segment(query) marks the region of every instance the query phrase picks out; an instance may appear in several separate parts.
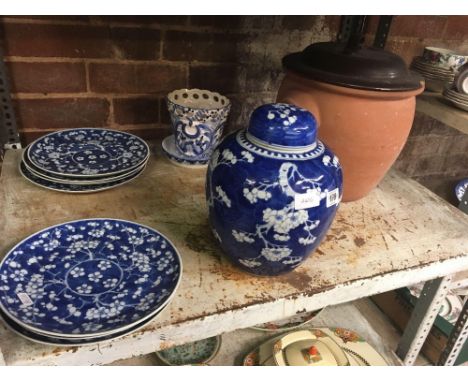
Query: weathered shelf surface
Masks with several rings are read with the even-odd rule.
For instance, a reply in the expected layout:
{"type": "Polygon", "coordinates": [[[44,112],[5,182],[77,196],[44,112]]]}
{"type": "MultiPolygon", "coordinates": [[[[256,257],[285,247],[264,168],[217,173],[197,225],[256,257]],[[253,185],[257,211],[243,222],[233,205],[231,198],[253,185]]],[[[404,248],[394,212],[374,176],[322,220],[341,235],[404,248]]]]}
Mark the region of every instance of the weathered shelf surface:
{"type": "Polygon", "coordinates": [[[460,109],[451,104],[451,102],[444,98],[442,94],[427,91],[417,97],[416,110],[422,112],[431,117],[438,120],[446,125],[456,129],[465,134],[468,134],[468,112],[460,109]]]}
{"type": "Polygon", "coordinates": [[[24,237],[48,226],[80,218],[109,217],[132,220],[158,229],[178,247],[184,262],[183,278],[177,294],[167,308],[151,323],[139,331],[119,339],[96,346],[78,347],[54,347],[34,343],[20,337],[0,325],[0,346],[6,365],[53,364],[70,365],[103,364],[223,333],[330,305],[337,304],[468,269],[468,216],[450,205],[417,183],[392,170],[376,189],[363,200],[341,205],[336,218],[325,240],[316,252],[300,267],[288,275],[272,278],[250,276],[237,270],[222,256],[208,224],[204,190],[205,170],[177,167],[159,155],[152,156],[146,169],[138,179],[121,187],[99,193],[82,195],[58,193],[37,187],[22,178],[18,171],[21,152],[11,150],[6,153],[0,180],[0,257],[24,237]]]}

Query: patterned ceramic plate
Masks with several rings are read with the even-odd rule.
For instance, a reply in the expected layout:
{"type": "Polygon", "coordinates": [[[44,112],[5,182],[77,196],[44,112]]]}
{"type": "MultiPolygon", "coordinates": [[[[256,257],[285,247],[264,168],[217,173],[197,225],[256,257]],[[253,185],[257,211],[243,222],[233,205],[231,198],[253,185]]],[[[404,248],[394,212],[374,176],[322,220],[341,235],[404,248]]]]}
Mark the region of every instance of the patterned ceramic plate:
{"type": "Polygon", "coordinates": [[[213,359],[220,349],[221,343],[221,336],[218,336],[178,346],[157,352],[156,353],[161,360],[167,365],[176,366],[186,365],[203,364],[208,362],[213,359]]]}
{"type": "Polygon", "coordinates": [[[455,192],[456,196],[459,201],[462,201],[464,194],[468,188],[468,178],[460,181],[455,187],[455,192]]]}
{"type": "Polygon", "coordinates": [[[56,175],[52,175],[46,172],[39,169],[32,164],[27,157],[27,153],[29,146],[23,151],[22,158],[22,162],[25,166],[27,170],[37,177],[56,183],[67,184],[89,185],[92,184],[100,184],[112,182],[128,177],[137,173],[145,167],[148,161],[146,161],[141,165],[134,169],[123,173],[111,176],[97,177],[84,177],[78,178],[67,176],[56,175]]]}
{"type": "MultiPolygon", "coordinates": [[[[353,366],[381,366],[388,365],[384,358],[363,338],[357,332],[342,328],[311,328],[310,330],[318,339],[325,338],[330,339],[344,351],[348,360],[348,365],[353,366]]],[[[265,364],[272,364],[269,361],[271,357],[267,357],[266,361],[261,364],[260,355],[262,354],[260,350],[261,347],[267,356],[269,352],[273,353],[275,343],[286,335],[282,335],[272,338],[250,352],[244,357],[243,366],[259,366],[265,364]]]]}
{"type": "Polygon", "coordinates": [[[262,331],[272,332],[285,331],[293,329],[298,328],[308,323],[318,315],[322,310],[317,310],[319,311],[301,313],[291,317],[281,320],[269,322],[251,327],[251,329],[262,331]]]}
{"type": "Polygon", "coordinates": [[[162,148],[165,154],[169,160],[178,165],[186,167],[206,167],[208,163],[210,158],[202,159],[203,160],[198,159],[194,159],[190,157],[185,156],[179,152],[175,145],[175,139],[174,134],[165,138],[162,143],[162,148]]]}
{"type": "Polygon", "coordinates": [[[9,318],[0,309],[0,317],[8,328],[20,336],[34,342],[48,345],[63,346],[74,346],[91,345],[115,339],[124,336],[140,329],[152,321],[164,310],[167,305],[167,303],[159,312],[143,321],[122,331],[108,335],[83,338],[63,338],[36,333],[28,330],[9,318]]]}
{"type": "Polygon", "coordinates": [[[131,134],[114,130],[87,128],[64,130],[48,134],[40,138],[31,144],[28,153],[28,158],[32,164],[41,170],[52,174],[79,177],[91,177],[117,174],[134,169],[147,160],[150,151],[148,145],[141,139],[131,134]]]}
{"type": "Polygon", "coordinates": [[[29,181],[40,187],[60,192],[71,193],[92,193],[107,190],[124,184],[138,177],[144,170],[144,168],[121,179],[115,181],[111,181],[107,183],[91,184],[69,184],[59,183],[44,179],[34,174],[28,170],[23,162],[20,163],[20,173],[29,181]]]}
{"type": "Polygon", "coordinates": [[[0,264],[0,308],[8,317],[27,329],[40,334],[79,338],[106,335],[124,330],[145,320],[163,307],[174,294],[180,281],[182,269],[181,259],[176,249],[168,239],[154,229],[127,221],[103,218],[72,221],[45,229],[25,239],[14,247],[4,258],[0,264]]]}

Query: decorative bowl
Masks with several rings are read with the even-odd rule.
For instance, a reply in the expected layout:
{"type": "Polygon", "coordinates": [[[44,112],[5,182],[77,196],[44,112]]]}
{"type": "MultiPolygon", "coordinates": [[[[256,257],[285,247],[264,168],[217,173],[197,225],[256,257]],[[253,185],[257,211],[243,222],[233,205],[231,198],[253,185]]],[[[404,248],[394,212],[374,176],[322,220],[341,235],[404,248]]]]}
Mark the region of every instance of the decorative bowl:
{"type": "Polygon", "coordinates": [[[185,156],[200,160],[209,158],[214,148],[218,143],[222,134],[231,106],[230,100],[226,97],[218,93],[206,90],[194,89],[180,89],[169,93],[167,97],[167,102],[175,138],[176,148],[185,156]]]}
{"type": "Polygon", "coordinates": [[[453,71],[457,70],[461,66],[467,62],[468,62],[468,56],[460,55],[451,50],[443,48],[433,47],[425,47],[423,53],[423,58],[426,62],[438,67],[449,69],[453,71]]]}
{"type": "Polygon", "coordinates": [[[246,355],[243,362],[243,366],[368,366],[387,365],[387,363],[379,353],[357,333],[343,328],[313,328],[309,330],[292,331],[270,339],[246,355]]]}
{"type": "Polygon", "coordinates": [[[221,336],[216,336],[174,347],[156,352],[156,354],[161,361],[167,365],[173,366],[192,365],[205,365],[215,357],[219,351],[221,346],[222,338],[221,336]]]}

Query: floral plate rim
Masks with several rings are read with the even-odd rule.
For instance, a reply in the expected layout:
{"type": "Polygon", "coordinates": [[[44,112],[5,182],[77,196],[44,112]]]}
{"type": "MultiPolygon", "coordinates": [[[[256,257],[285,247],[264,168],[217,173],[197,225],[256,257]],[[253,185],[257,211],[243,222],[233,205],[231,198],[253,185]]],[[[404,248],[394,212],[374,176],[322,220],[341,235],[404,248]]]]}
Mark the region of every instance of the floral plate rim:
{"type": "Polygon", "coordinates": [[[144,168],[148,164],[149,156],[142,164],[135,168],[126,172],[121,173],[116,175],[99,178],[96,177],[88,179],[84,178],[80,179],[62,179],[54,178],[53,174],[47,175],[40,173],[41,169],[35,169],[32,164],[28,163],[27,152],[29,148],[29,144],[23,151],[21,155],[21,161],[29,172],[30,172],[35,176],[49,182],[57,183],[61,184],[74,185],[100,185],[116,181],[121,180],[137,173],[144,168]]]}
{"type": "MultiPolygon", "coordinates": [[[[89,338],[100,335],[110,335],[142,322],[164,309],[174,297],[181,283],[183,271],[183,261],[179,251],[172,241],[165,235],[156,229],[144,224],[128,220],[108,217],[93,218],[79,219],[64,222],[44,228],[33,233],[14,245],[5,255],[0,262],[0,269],[16,248],[35,236],[47,231],[61,226],[70,225],[74,223],[93,221],[103,221],[107,220],[128,223],[153,231],[162,237],[172,247],[179,265],[179,272],[177,281],[174,287],[162,305],[158,307],[153,311],[129,324],[113,329],[87,334],[73,334],[61,333],[60,337],[80,339],[89,338]]],[[[4,313],[7,317],[29,331],[39,334],[45,335],[49,337],[57,337],[57,333],[51,332],[37,328],[22,322],[5,309],[0,299],[0,312],[4,313]]]]}
{"type": "Polygon", "coordinates": [[[28,152],[28,157],[29,161],[37,166],[41,170],[52,174],[64,176],[69,176],[74,177],[78,179],[84,177],[89,178],[107,176],[117,175],[136,168],[137,167],[148,160],[151,153],[151,150],[147,142],[143,139],[134,134],[124,131],[113,129],[102,128],[88,127],[80,127],[78,128],[68,129],[64,129],[52,132],[44,135],[38,138],[29,144],[28,147],[31,147],[38,142],[43,139],[52,135],[65,132],[71,132],[75,130],[92,130],[105,131],[115,133],[121,133],[137,139],[145,146],[147,154],[139,163],[126,169],[116,171],[97,174],[72,174],[62,173],[45,169],[34,163],[34,162],[29,155],[29,149],[28,152]]]}
{"type": "Polygon", "coordinates": [[[26,174],[22,167],[23,162],[19,162],[19,170],[24,179],[25,179],[36,186],[49,190],[63,193],[72,194],[87,194],[99,192],[118,187],[132,181],[141,175],[144,171],[146,167],[146,163],[140,170],[121,179],[113,181],[109,181],[107,185],[105,183],[99,184],[77,185],[79,184],[66,184],[54,182],[37,176],[27,169],[26,165],[23,166],[28,170],[26,174]],[[66,187],[67,186],[76,186],[91,187],[87,190],[74,190],[60,189],[58,185],[66,187]],[[35,181],[28,176],[32,175],[37,177],[43,181],[49,183],[49,185],[41,184],[35,181]]]}
{"type": "Polygon", "coordinates": [[[51,346],[69,347],[84,346],[90,346],[114,340],[132,333],[142,328],[153,321],[168,306],[167,302],[161,309],[152,316],[147,318],[145,321],[138,323],[131,327],[124,329],[120,332],[113,333],[105,335],[93,337],[73,338],[64,338],[49,336],[31,331],[10,319],[1,309],[0,311],[0,323],[2,323],[10,330],[21,337],[33,342],[51,346]],[[38,336],[44,339],[37,339],[30,336],[38,336]]]}

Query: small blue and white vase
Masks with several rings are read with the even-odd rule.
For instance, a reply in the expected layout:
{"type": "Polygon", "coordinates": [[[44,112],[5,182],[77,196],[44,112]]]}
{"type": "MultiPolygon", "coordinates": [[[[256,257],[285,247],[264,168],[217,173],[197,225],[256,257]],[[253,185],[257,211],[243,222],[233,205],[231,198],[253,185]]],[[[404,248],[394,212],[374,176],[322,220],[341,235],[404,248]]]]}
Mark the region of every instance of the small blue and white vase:
{"type": "Polygon", "coordinates": [[[338,159],[317,137],[317,121],[309,111],[293,105],[277,103],[264,105],[253,111],[249,127],[235,132],[225,137],[212,154],[207,172],[206,193],[210,223],[214,234],[224,251],[234,264],[246,271],[257,275],[272,276],[287,273],[301,264],[320,244],[333,220],[342,197],[342,171],[338,159]]]}
{"type": "Polygon", "coordinates": [[[231,104],[228,98],[217,93],[205,90],[195,89],[180,89],[169,93],[167,97],[167,104],[170,115],[175,138],[175,144],[177,149],[183,156],[192,158],[196,160],[203,160],[209,158],[214,148],[219,142],[231,108],[231,104]]]}

